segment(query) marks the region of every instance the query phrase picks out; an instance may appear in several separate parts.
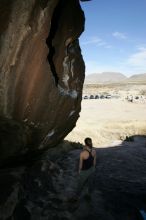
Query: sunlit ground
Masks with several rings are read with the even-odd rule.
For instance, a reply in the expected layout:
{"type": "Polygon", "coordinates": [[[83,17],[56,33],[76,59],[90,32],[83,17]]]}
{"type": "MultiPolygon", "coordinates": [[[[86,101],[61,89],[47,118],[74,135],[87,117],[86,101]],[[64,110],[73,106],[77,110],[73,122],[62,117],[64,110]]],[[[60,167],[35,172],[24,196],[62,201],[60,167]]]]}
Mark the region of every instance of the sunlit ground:
{"type": "Polygon", "coordinates": [[[113,99],[92,99],[84,100],[83,98],[82,105],[82,109],[80,113],[80,117],[77,122],[76,126],[70,134],[65,138],[68,140],[83,143],[84,138],[88,136],[92,138],[95,147],[108,146],[117,140],[124,140],[126,136],[136,135],[137,134],[142,135],[146,135],[146,102],[142,103],[141,102],[135,103],[131,103],[125,100],[113,99]]]}

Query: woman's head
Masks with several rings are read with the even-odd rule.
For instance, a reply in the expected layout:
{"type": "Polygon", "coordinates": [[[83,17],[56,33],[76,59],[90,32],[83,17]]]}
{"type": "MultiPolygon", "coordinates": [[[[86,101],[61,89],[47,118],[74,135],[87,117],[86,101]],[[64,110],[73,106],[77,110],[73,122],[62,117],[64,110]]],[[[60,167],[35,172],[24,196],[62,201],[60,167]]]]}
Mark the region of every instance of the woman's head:
{"type": "Polygon", "coordinates": [[[85,137],[84,143],[85,141],[85,145],[86,145],[91,148],[92,148],[93,144],[92,146],[92,139],[88,137],[86,139],[85,137]]]}

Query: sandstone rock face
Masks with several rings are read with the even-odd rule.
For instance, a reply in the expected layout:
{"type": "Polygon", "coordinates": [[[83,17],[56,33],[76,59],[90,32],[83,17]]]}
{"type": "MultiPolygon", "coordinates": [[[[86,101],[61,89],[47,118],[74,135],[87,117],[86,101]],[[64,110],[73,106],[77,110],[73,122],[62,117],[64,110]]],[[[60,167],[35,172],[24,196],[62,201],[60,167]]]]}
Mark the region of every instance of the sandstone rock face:
{"type": "Polygon", "coordinates": [[[67,135],[74,127],[79,116],[82,93],[82,87],[84,79],[84,65],[79,44],[78,39],[84,28],[84,15],[78,0],[28,0],[21,1],[17,0],[1,0],[0,3],[0,115],[1,119],[0,126],[0,142],[1,146],[0,151],[0,158],[4,159],[14,155],[18,155],[21,153],[25,153],[30,150],[43,149],[47,147],[53,146],[67,135]]]}

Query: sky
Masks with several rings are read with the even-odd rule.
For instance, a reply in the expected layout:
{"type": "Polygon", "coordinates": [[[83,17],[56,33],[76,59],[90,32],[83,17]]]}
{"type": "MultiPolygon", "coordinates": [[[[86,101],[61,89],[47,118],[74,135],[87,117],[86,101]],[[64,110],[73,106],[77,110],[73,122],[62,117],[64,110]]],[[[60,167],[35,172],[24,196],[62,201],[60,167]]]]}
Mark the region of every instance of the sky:
{"type": "Polygon", "coordinates": [[[146,73],[146,0],[90,0],[92,1],[81,2],[81,6],[86,18],[85,23],[85,30],[82,34],[80,38],[80,45],[82,52],[83,58],[85,62],[86,70],[86,74],[107,72],[118,72],[122,73],[128,77],[129,76],[136,74],[146,73]]]}

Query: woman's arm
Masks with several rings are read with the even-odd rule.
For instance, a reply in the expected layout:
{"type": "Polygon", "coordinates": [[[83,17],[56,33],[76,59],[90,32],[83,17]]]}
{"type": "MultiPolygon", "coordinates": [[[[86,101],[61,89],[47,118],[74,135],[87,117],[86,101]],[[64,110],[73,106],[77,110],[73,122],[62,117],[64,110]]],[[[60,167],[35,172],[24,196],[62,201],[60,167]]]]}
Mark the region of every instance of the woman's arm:
{"type": "Polygon", "coordinates": [[[94,159],[93,164],[95,168],[96,165],[96,151],[94,151],[94,159]]]}
{"type": "Polygon", "coordinates": [[[79,168],[79,174],[82,169],[83,162],[82,153],[80,153],[79,168]]]}

